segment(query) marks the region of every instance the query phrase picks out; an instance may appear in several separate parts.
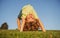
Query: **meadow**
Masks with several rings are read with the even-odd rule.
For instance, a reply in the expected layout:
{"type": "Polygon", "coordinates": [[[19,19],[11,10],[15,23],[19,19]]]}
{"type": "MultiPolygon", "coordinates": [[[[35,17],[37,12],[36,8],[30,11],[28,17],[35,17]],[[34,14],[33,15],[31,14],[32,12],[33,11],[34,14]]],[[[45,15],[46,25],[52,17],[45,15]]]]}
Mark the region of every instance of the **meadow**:
{"type": "Polygon", "coordinates": [[[0,30],[0,38],[60,38],[60,30],[48,30],[45,32],[40,31],[42,30],[38,31],[27,31],[21,32],[17,30],[0,30]]]}

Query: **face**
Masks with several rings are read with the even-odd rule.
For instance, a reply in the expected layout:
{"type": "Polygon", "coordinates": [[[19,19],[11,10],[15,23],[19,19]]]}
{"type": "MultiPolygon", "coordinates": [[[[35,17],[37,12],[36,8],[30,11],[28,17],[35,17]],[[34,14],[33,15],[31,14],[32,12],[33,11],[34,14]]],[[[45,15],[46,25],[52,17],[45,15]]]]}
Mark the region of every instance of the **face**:
{"type": "Polygon", "coordinates": [[[34,16],[32,14],[28,14],[30,15],[27,15],[27,21],[30,22],[34,21],[34,16]]]}

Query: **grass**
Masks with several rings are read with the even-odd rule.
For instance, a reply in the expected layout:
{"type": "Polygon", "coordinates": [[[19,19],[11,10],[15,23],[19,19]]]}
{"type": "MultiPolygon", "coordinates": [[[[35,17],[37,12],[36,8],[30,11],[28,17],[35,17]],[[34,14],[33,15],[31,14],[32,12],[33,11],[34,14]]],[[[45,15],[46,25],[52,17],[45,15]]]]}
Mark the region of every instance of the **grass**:
{"type": "Polygon", "coordinates": [[[28,31],[20,32],[17,30],[0,30],[0,38],[60,38],[60,30],[47,30],[45,33],[41,31],[28,31]]]}

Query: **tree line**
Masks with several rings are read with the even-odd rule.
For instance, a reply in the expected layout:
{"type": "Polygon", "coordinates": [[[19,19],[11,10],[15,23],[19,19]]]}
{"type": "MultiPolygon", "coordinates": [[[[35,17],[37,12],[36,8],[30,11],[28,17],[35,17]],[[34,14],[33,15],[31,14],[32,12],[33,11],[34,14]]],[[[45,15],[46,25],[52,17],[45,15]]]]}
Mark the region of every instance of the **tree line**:
{"type": "Polygon", "coordinates": [[[8,25],[5,21],[1,26],[0,29],[8,29],[8,25]]]}

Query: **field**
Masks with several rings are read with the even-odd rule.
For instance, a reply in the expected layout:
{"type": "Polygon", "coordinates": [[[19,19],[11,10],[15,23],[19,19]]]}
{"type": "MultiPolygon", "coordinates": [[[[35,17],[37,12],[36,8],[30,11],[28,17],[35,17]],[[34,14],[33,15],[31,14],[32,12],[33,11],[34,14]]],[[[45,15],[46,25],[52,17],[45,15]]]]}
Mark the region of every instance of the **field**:
{"type": "Polygon", "coordinates": [[[60,38],[60,30],[47,30],[45,33],[41,31],[28,31],[20,32],[17,30],[0,30],[0,38],[60,38]]]}

